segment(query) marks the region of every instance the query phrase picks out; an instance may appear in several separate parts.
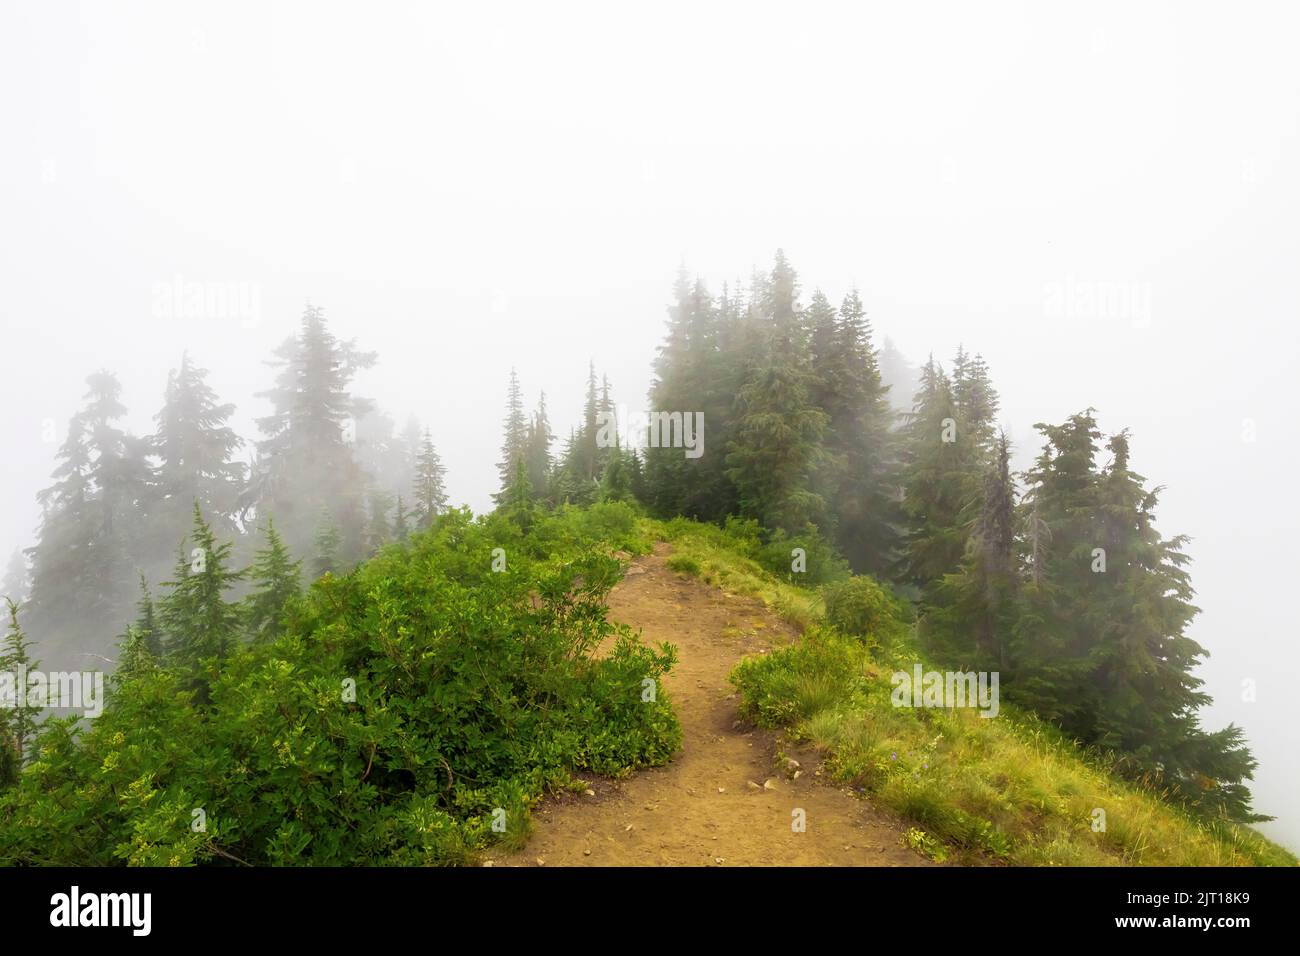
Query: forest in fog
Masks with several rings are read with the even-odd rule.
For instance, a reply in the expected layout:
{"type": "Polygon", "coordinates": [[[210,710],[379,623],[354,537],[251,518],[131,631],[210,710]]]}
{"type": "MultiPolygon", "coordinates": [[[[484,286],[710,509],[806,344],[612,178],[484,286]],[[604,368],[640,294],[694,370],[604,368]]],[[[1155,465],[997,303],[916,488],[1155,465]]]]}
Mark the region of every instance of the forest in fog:
{"type": "Polygon", "coordinates": [[[1300,70],[1291,49],[1297,12],[1270,0],[1240,11],[1152,2],[1070,8],[997,0],[984,4],[523,4],[355,3],[15,2],[0,12],[0,126],[0,307],[7,350],[0,446],[0,868],[66,866],[324,866],[1295,867],[1300,849],[1300,728],[1288,709],[1300,658],[1287,601],[1300,512],[1277,502],[1300,465],[1288,418],[1298,363],[1300,70]]]}

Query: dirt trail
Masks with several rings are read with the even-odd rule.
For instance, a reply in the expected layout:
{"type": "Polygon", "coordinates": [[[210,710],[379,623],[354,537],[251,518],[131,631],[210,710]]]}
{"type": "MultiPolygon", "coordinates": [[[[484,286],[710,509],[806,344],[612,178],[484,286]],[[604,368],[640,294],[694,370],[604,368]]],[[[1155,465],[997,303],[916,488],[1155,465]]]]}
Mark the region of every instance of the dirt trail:
{"type": "Polygon", "coordinates": [[[638,559],[608,599],[612,618],[642,630],[646,643],[672,642],[678,647],[679,663],[665,680],[683,729],[683,748],[668,766],[641,771],[623,781],[588,777],[595,795],[564,795],[546,799],[534,813],[535,833],[523,851],[495,860],[496,865],[696,866],[717,865],[877,866],[928,865],[930,861],[901,844],[903,828],[849,792],[819,780],[814,753],[786,748],[786,754],[801,763],[797,780],[777,770],[774,736],[738,723],[736,697],[727,677],[738,659],[793,640],[796,632],[756,599],[731,595],[666,568],[667,545],[659,545],[653,555],[638,559]],[[804,810],[805,832],[793,832],[794,810],[804,810]]]}

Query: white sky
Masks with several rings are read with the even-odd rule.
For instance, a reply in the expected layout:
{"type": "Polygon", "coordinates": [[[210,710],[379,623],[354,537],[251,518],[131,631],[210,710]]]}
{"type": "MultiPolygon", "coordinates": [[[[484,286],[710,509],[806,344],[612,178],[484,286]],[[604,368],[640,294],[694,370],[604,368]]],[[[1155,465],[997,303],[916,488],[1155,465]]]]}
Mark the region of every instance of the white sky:
{"type": "Polygon", "coordinates": [[[821,284],[835,301],[856,281],[876,327],[915,360],[965,344],[988,357],[1022,465],[1037,448],[1031,425],[1095,405],[1105,429],[1133,428],[1134,467],[1167,487],[1159,517],[1164,533],[1189,532],[1201,614],[1192,634],[1214,654],[1203,673],[1217,701],[1211,722],[1243,722],[1262,765],[1255,788],[1259,808],[1286,818],[1267,830],[1300,850],[1296,719],[1287,703],[1300,662],[1291,599],[1298,522],[1290,495],[1300,463],[1290,428],[1298,349],[1297,14],[1285,4],[1090,3],[1066,12],[1039,4],[711,4],[471,5],[7,2],[0,14],[0,312],[4,325],[0,558],[33,536],[35,503],[87,373],[102,365],[120,374],[135,429],[149,428],[169,369],[188,346],[251,437],[269,350],[292,330],[306,300],[324,306],[336,332],[381,355],[359,386],[402,422],[411,412],[430,424],[448,467],[452,497],[482,510],[492,490],[506,375],[517,364],[531,404],[542,387],[563,434],[579,409],[588,357],[610,374],[618,401],[643,399],[675,266],[683,260],[717,286],[786,248],[808,291],[821,284]],[[246,284],[260,295],[259,320],[156,318],[154,285],[183,281],[246,284]],[[1140,308],[1103,310],[1078,297],[1057,313],[1052,292],[1125,292],[1140,308]],[[1257,703],[1240,701],[1245,678],[1258,681],[1257,703]],[[54,443],[41,440],[46,418],[58,424],[54,443]],[[1241,440],[1245,418],[1255,421],[1255,442],[1241,440]]]}

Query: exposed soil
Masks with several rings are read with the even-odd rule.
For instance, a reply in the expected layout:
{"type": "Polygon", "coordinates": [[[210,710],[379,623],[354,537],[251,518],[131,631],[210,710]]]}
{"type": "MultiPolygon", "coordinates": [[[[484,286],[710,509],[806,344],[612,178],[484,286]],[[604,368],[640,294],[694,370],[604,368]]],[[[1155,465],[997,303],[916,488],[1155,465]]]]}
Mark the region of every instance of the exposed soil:
{"type": "Polygon", "coordinates": [[[779,755],[777,738],[738,721],[736,693],[726,678],[738,660],[793,640],[795,631],[757,600],[728,593],[670,571],[665,564],[667,545],[658,545],[655,554],[638,559],[608,599],[612,618],[640,629],[646,643],[675,643],[680,661],[664,680],[683,729],[683,748],[667,766],[641,771],[621,781],[587,776],[594,794],[547,797],[534,813],[535,833],[523,850],[493,861],[494,865],[601,866],[902,866],[931,865],[929,860],[902,844],[906,828],[852,793],[820,779],[815,752],[784,745],[784,755],[798,762],[798,775],[779,755]],[[807,828],[797,833],[791,825],[800,809],[807,828]]]}

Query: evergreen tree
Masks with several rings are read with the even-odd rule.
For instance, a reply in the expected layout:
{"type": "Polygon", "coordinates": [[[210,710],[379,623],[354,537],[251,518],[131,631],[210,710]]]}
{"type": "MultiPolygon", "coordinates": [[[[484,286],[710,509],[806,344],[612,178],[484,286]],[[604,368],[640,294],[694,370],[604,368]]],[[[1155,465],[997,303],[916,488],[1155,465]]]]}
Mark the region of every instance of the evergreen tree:
{"type": "Polygon", "coordinates": [[[338,341],[329,331],[322,310],[308,306],[302,317],[299,333],[284,342],[276,351],[272,364],[280,368],[273,387],[259,394],[271,401],[273,412],[257,421],[265,437],[258,445],[258,460],[248,500],[259,512],[275,513],[282,536],[292,551],[303,554],[312,547],[321,509],[328,508],[339,534],[340,559],[352,560],[364,554],[366,477],[348,440],[349,420],[369,413],[373,406],[350,391],[356,373],[374,364],[375,354],[359,352],[352,341],[338,341]]]}
{"type": "Polygon", "coordinates": [[[219,404],[215,393],[206,383],[207,371],[192,365],[188,354],[184,354],[179,368],[169,374],[163,407],[155,417],[157,429],[151,441],[151,449],[159,461],[156,478],[158,494],[162,500],[165,521],[164,540],[175,540],[175,533],[183,533],[188,517],[192,504],[197,500],[202,511],[218,526],[231,530],[245,479],[245,465],[231,459],[243,442],[227,423],[234,411],[234,404],[219,404]]]}
{"type": "Polygon", "coordinates": [[[237,643],[241,621],[240,607],[224,597],[245,575],[228,568],[231,546],[229,542],[217,543],[215,535],[195,502],[192,530],[188,540],[189,549],[183,544],[179,550],[173,580],[164,583],[170,590],[160,603],[159,617],[167,639],[166,656],[198,691],[200,700],[206,700],[208,681],[205,669],[210,661],[223,662],[237,643]]]}
{"type": "Polygon", "coordinates": [[[403,500],[399,494],[397,500],[393,524],[393,540],[399,542],[404,542],[408,539],[409,533],[409,526],[408,513],[405,508],[403,500]]]}
{"type": "Polygon", "coordinates": [[[736,419],[726,458],[728,476],[736,487],[740,514],[758,519],[765,527],[793,534],[802,533],[809,524],[824,519],[826,500],[816,489],[816,471],[825,458],[822,440],[828,417],[812,400],[806,339],[797,306],[797,276],[779,249],[775,265],[761,292],[761,307],[766,330],[761,361],[753,367],[737,396],[736,419]]]}
{"type": "Polygon", "coordinates": [[[1038,711],[1087,744],[1121,754],[1132,773],[1149,775],[1196,808],[1244,821],[1260,818],[1249,810],[1249,792],[1244,782],[1256,766],[1236,726],[1210,734],[1200,729],[1197,711],[1210,701],[1192,672],[1207,652],[1184,633],[1195,613],[1182,536],[1164,539],[1154,527],[1156,495],[1130,467],[1128,433],[1113,435],[1106,444],[1113,458],[1104,470],[1095,466],[1101,437],[1091,408],[1057,426],[1037,424],[1048,440],[1028,476],[1028,508],[1048,533],[1038,535],[1035,574],[1025,586],[1012,649],[1013,682],[1008,686],[1013,699],[1038,711]]]}
{"type": "Polygon", "coordinates": [[[632,474],[628,461],[629,456],[625,454],[617,443],[610,450],[610,455],[601,477],[601,491],[600,496],[602,501],[628,501],[633,498],[632,487],[632,474]]]}
{"type": "Polygon", "coordinates": [[[16,779],[17,769],[21,767],[27,754],[27,744],[34,737],[39,724],[40,707],[30,705],[29,699],[19,699],[18,686],[20,673],[29,673],[40,666],[31,656],[32,644],[27,638],[19,622],[19,605],[7,597],[5,601],[9,616],[8,627],[3,644],[0,648],[0,674],[10,675],[15,684],[10,700],[0,699],[0,788],[16,779]]]}
{"type": "Polygon", "coordinates": [[[959,569],[945,577],[935,590],[935,599],[924,621],[924,633],[951,659],[974,662],[1004,672],[1010,668],[1009,639],[1015,626],[1019,583],[1016,560],[1015,517],[1015,490],[1009,468],[1009,443],[1005,435],[999,435],[995,463],[987,469],[979,515],[959,569]]]}
{"type": "Polygon", "coordinates": [[[527,464],[521,456],[516,462],[514,477],[506,492],[506,496],[502,505],[505,515],[516,524],[526,535],[531,528],[535,518],[535,503],[528,477],[527,464]]]}
{"type": "Polygon", "coordinates": [[[293,561],[287,548],[275,529],[272,519],[268,517],[264,532],[267,545],[256,553],[254,562],[249,573],[253,590],[245,600],[246,625],[254,643],[274,641],[284,632],[283,613],[289,601],[298,596],[301,590],[301,560],[293,561]]]}
{"type": "Polygon", "coordinates": [[[136,625],[132,624],[127,629],[122,638],[118,648],[118,664],[112,676],[113,686],[115,691],[125,683],[156,671],[159,665],[158,658],[149,648],[145,638],[136,625]]]}
{"type": "Polygon", "coordinates": [[[541,392],[538,404],[529,426],[526,444],[526,457],[530,484],[541,499],[549,498],[552,471],[554,466],[550,448],[554,438],[549,422],[546,405],[545,393],[541,392]]]}
{"type": "Polygon", "coordinates": [[[29,584],[29,576],[28,563],[22,548],[15,548],[11,553],[3,581],[0,585],[0,597],[7,597],[19,605],[27,599],[29,584]]]}
{"type": "Polygon", "coordinates": [[[58,453],[53,485],[37,494],[43,513],[37,544],[32,550],[32,586],[25,611],[25,624],[41,636],[48,654],[67,658],[74,652],[110,652],[105,624],[125,623],[131,612],[134,567],[141,563],[141,533],[151,506],[151,476],[146,443],[123,432],[114,423],[126,413],[119,400],[120,386],[112,374],[100,371],[87,378],[86,405],[71,419],[67,436],[58,453]]]}
{"type": "Polygon", "coordinates": [[[164,650],[163,632],[157,617],[154,603],[145,575],[141,572],[139,579],[141,596],[137,604],[137,618],[132,627],[144,647],[155,661],[161,661],[164,650]]]}
{"type": "Polygon", "coordinates": [[[388,520],[388,513],[393,508],[394,496],[377,487],[371,489],[368,494],[369,515],[366,533],[366,551],[368,555],[373,555],[384,545],[393,539],[393,529],[388,520]]]}
{"type": "Polygon", "coordinates": [[[319,514],[318,522],[314,538],[313,572],[317,578],[325,574],[338,574],[341,568],[340,549],[341,534],[328,508],[322,508],[319,514]]]}
{"type": "Polygon", "coordinates": [[[424,530],[430,526],[435,516],[446,510],[447,498],[444,482],[445,470],[431,440],[430,432],[426,429],[422,441],[420,453],[417,462],[413,496],[415,503],[414,513],[417,527],[424,530]]]}
{"type": "Polygon", "coordinates": [[[882,577],[895,562],[900,516],[896,501],[897,465],[892,425],[895,417],[888,401],[888,388],[882,382],[869,324],[859,295],[855,289],[847,295],[827,330],[827,320],[819,314],[813,335],[815,363],[821,367],[816,377],[828,385],[819,402],[829,419],[826,435],[827,456],[839,466],[829,487],[831,509],[836,518],[836,544],[854,569],[882,577]]]}
{"type": "Polygon", "coordinates": [[[908,521],[898,571],[900,580],[920,588],[927,602],[935,601],[935,589],[945,575],[956,570],[963,557],[978,505],[983,472],[977,455],[974,434],[961,423],[950,379],[932,357],[922,369],[920,388],[902,431],[903,511],[908,521]]]}
{"type": "Polygon", "coordinates": [[[498,463],[501,491],[494,496],[494,500],[499,504],[506,500],[509,488],[513,480],[517,462],[525,457],[527,453],[528,424],[524,409],[522,392],[516,371],[513,367],[510,374],[507,398],[507,409],[501,453],[501,459],[498,463]]]}
{"type": "Polygon", "coordinates": [[[577,445],[576,473],[581,488],[588,489],[598,479],[600,454],[597,442],[600,429],[599,418],[601,407],[594,361],[590,361],[582,428],[578,434],[577,445]]]}

